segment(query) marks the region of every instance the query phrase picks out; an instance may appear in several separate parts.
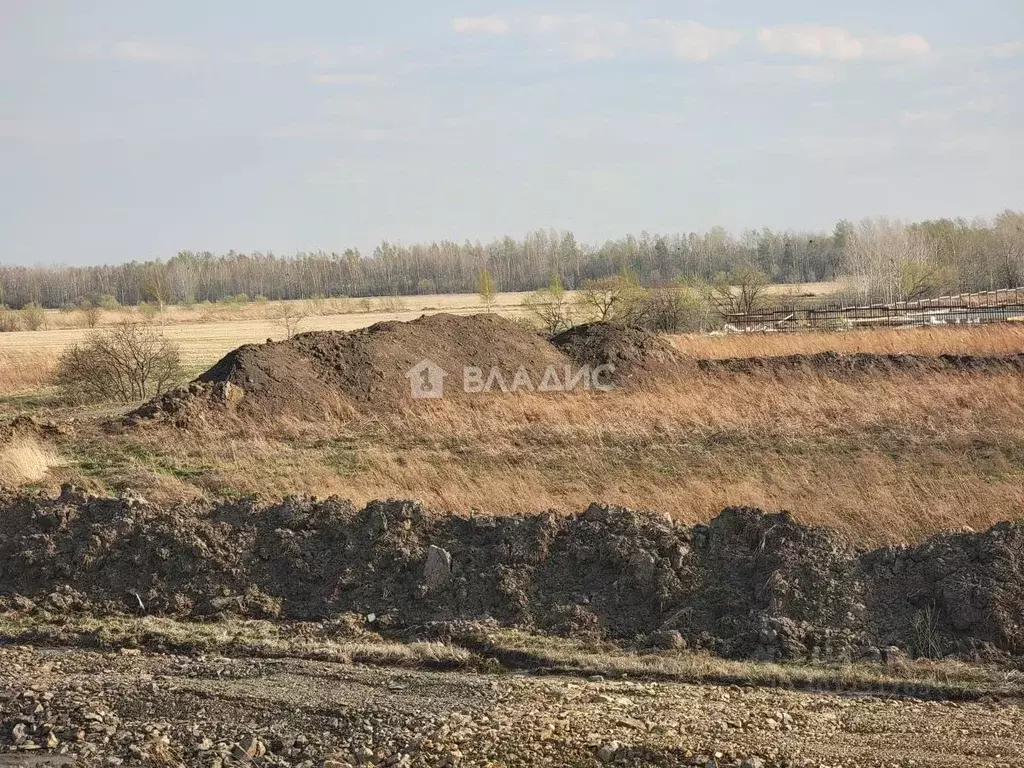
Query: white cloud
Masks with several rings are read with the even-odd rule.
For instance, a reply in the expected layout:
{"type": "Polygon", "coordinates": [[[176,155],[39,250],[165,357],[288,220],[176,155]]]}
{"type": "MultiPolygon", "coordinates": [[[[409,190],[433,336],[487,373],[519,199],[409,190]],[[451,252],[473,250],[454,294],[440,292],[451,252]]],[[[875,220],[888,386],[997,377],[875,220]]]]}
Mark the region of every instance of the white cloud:
{"type": "Polygon", "coordinates": [[[155,64],[176,65],[186,65],[196,63],[200,58],[198,52],[192,48],[185,46],[148,41],[135,40],[117,42],[110,46],[108,50],[100,52],[101,57],[120,61],[155,64]]]}
{"type": "Polygon", "coordinates": [[[917,34],[903,34],[905,35],[870,37],[865,39],[865,52],[867,56],[875,58],[908,58],[926,56],[931,52],[931,47],[927,40],[917,34]]]}
{"type": "Polygon", "coordinates": [[[1024,52],[1024,42],[1016,41],[1010,41],[989,47],[988,51],[991,56],[998,58],[1012,58],[1024,52]]]}
{"type": "Polygon", "coordinates": [[[454,31],[500,35],[511,34],[530,40],[539,50],[579,60],[611,59],[626,55],[657,55],[697,62],[707,61],[729,49],[743,36],[735,30],[712,28],[694,21],[655,19],[625,21],[592,14],[564,15],[539,14],[508,20],[491,17],[474,18],[462,17],[451,20],[454,31]]]}
{"type": "Polygon", "coordinates": [[[869,36],[859,37],[840,27],[811,24],[760,28],[756,35],[761,47],[766,53],[843,60],[854,60],[864,58],[900,58],[924,56],[930,53],[930,44],[919,34],[907,34],[895,36],[869,36]]]}
{"type": "Polygon", "coordinates": [[[652,20],[645,22],[641,27],[651,34],[646,37],[654,44],[661,42],[667,44],[673,56],[691,61],[706,61],[726,51],[741,39],[742,34],[733,30],[711,28],[694,21],[676,21],[652,20]]]}
{"type": "Polygon", "coordinates": [[[451,27],[455,32],[463,34],[481,34],[501,36],[507,34],[510,28],[509,22],[501,17],[492,16],[484,17],[458,17],[451,20],[451,27]]]}

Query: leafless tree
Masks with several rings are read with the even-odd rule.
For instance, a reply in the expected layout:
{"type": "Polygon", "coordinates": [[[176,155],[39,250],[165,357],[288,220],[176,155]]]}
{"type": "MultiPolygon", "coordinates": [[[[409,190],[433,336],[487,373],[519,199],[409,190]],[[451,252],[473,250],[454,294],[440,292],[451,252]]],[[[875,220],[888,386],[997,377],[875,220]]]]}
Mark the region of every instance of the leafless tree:
{"type": "Polygon", "coordinates": [[[637,301],[643,298],[644,291],[633,281],[619,275],[587,281],[576,295],[575,302],[583,314],[598,321],[607,321],[627,318],[637,301]]]}
{"type": "Polygon", "coordinates": [[[722,314],[749,314],[764,308],[767,302],[767,289],[770,283],[766,274],[752,267],[744,266],[732,270],[727,273],[721,273],[711,285],[706,288],[706,293],[709,303],[722,314]]]}
{"type": "Polygon", "coordinates": [[[82,402],[97,402],[115,400],[126,404],[158,395],[181,379],[183,374],[178,348],[150,325],[124,322],[101,331],[93,331],[82,344],[67,349],[58,360],[56,382],[67,398],[82,402]]]}
{"type": "Polygon", "coordinates": [[[274,308],[271,316],[285,333],[285,338],[290,339],[297,333],[299,326],[309,317],[309,311],[304,302],[296,301],[283,301],[274,308]]]}
{"type": "Polygon", "coordinates": [[[550,334],[554,334],[573,327],[572,308],[559,278],[556,274],[548,287],[534,292],[525,298],[521,305],[528,319],[540,326],[541,329],[550,334]]]}

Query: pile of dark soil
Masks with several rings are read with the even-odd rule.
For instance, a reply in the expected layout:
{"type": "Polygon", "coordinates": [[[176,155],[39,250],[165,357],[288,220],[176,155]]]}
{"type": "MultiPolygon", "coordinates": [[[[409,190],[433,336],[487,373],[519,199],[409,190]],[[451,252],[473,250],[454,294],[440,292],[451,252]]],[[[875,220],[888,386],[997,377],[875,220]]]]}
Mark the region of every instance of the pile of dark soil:
{"type": "Polygon", "coordinates": [[[775,374],[791,372],[805,372],[833,376],[840,376],[864,373],[951,373],[994,374],[1024,372],[1024,353],[992,356],[952,355],[933,356],[902,354],[895,355],[862,353],[846,354],[824,352],[816,354],[769,357],[754,357],[698,360],[698,368],[704,371],[749,374],[775,374]]]}
{"type": "Polygon", "coordinates": [[[550,342],[579,365],[598,366],[609,365],[614,367],[616,382],[621,383],[638,379],[657,379],[692,367],[692,360],[681,354],[659,334],[639,328],[612,323],[597,322],[580,325],[554,336],[550,342]]]}
{"type": "MultiPolygon", "coordinates": [[[[543,337],[510,320],[491,313],[465,317],[437,313],[409,322],[389,321],[351,332],[324,331],[300,334],[287,341],[242,346],[227,355],[194,382],[201,390],[181,388],[145,405],[128,419],[195,417],[212,397],[207,388],[214,385],[231,385],[240,394],[230,402],[240,413],[260,416],[285,414],[314,418],[347,413],[368,406],[390,407],[412,400],[411,370],[427,361],[445,374],[442,386],[446,398],[462,396],[464,368],[480,368],[485,376],[496,367],[508,386],[521,367],[536,386],[549,365],[561,371],[567,359],[543,337]]],[[[431,371],[419,372],[428,381],[431,371]]]]}
{"type": "Polygon", "coordinates": [[[1024,653],[1024,524],[1000,524],[986,532],[939,536],[916,547],[861,551],[831,531],[797,524],[789,516],[748,509],[727,509],[707,525],[685,527],[657,513],[594,505],[579,515],[431,516],[415,501],[374,502],[359,511],[346,501],[289,500],[268,506],[244,501],[162,509],[139,499],[92,498],[68,487],[58,498],[19,496],[0,499],[0,608],[94,614],[154,614],[181,617],[241,616],[295,620],[325,620],[357,612],[381,631],[414,637],[450,623],[488,622],[568,636],[667,646],[689,645],[729,656],[781,659],[877,657],[893,645],[917,654],[983,656],[1024,653]]]}
{"type": "Polygon", "coordinates": [[[436,387],[438,379],[431,380],[431,371],[416,367],[429,364],[445,375],[441,384],[445,399],[464,397],[464,371],[474,369],[492,393],[505,389],[522,392],[540,389],[550,369],[560,382],[572,378],[582,366],[614,365],[609,379],[617,385],[634,384],[643,379],[657,378],[678,367],[686,360],[658,335],[638,329],[599,323],[577,327],[550,340],[516,323],[494,314],[463,316],[436,314],[408,322],[389,321],[351,332],[309,332],[285,341],[243,346],[228,354],[193,383],[164,394],[128,415],[128,424],[160,419],[182,426],[202,421],[206,416],[226,412],[259,417],[287,415],[316,419],[350,415],[361,409],[397,406],[413,399],[413,383],[425,381],[436,387]],[[517,373],[530,384],[516,387],[517,373]],[[500,378],[490,379],[495,370],[500,378]]]}

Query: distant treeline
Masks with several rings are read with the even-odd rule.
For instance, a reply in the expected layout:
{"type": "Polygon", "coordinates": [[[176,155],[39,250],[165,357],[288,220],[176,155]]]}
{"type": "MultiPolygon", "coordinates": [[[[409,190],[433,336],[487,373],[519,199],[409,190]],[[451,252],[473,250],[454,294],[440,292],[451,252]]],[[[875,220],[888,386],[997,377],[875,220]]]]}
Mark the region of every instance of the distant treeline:
{"type": "Polygon", "coordinates": [[[482,271],[486,269],[498,291],[531,291],[548,285],[556,273],[566,288],[575,289],[593,279],[627,273],[646,286],[681,280],[711,282],[739,268],[755,268],[777,283],[817,282],[849,277],[862,298],[895,299],[946,291],[990,290],[1024,283],[1024,213],[1006,211],[991,221],[939,220],[907,225],[880,219],[856,225],[841,220],[831,232],[748,231],[738,238],[717,227],[705,233],[629,236],[597,246],[581,245],[571,232],[536,231],[519,240],[507,236],[487,244],[449,241],[405,246],[384,241],[369,256],[354,250],[294,254],[181,252],[171,259],[100,266],[0,266],[0,305],[60,307],[112,297],[120,304],[214,302],[235,297],[287,299],[339,296],[373,296],[477,292],[482,271]]]}

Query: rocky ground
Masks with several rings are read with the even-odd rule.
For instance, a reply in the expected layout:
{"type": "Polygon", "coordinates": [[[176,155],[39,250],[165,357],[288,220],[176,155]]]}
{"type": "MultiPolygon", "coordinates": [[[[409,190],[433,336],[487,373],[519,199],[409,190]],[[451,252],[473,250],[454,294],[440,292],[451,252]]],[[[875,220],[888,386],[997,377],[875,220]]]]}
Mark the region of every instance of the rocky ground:
{"type": "Polygon", "coordinates": [[[976,701],[924,701],[893,696],[841,695],[775,689],[532,674],[483,674],[396,669],[293,659],[154,654],[136,649],[108,652],[8,646],[0,648],[0,765],[329,766],[580,766],[609,764],[639,766],[1014,766],[1024,764],[1024,710],[1017,699],[988,698],[976,701]]]}

